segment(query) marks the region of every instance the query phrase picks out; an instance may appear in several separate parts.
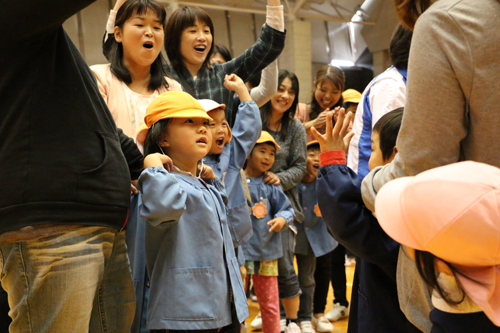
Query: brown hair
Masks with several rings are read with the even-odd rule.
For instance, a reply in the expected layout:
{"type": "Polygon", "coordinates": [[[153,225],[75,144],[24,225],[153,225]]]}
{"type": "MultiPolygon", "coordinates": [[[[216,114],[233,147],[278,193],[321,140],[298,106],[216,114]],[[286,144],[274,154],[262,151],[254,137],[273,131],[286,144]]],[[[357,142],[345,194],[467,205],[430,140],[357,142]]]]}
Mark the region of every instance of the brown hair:
{"type": "MultiPolygon", "coordinates": [[[[345,77],[344,73],[341,68],[333,66],[325,65],[320,68],[316,74],[312,96],[310,118],[312,120],[314,119],[323,111],[320,106],[315,97],[315,92],[318,86],[322,85],[324,81],[329,80],[342,92],[344,91],[345,83],[345,77]]],[[[343,97],[341,96],[339,100],[332,108],[343,105],[343,97]]]]}
{"type": "Polygon", "coordinates": [[[423,12],[429,8],[431,4],[431,0],[394,0],[397,14],[401,23],[404,27],[408,29],[413,30],[416,22],[418,18],[423,12]]]}
{"type": "Polygon", "coordinates": [[[164,44],[167,55],[174,70],[179,74],[181,70],[185,67],[181,50],[181,45],[182,33],[185,29],[195,25],[196,20],[207,25],[210,29],[212,36],[212,44],[205,60],[202,66],[208,67],[212,53],[214,49],[214,44],[215,40],[214,35],[214,27],[211,19],[207,12],[198,7],[192,6],[184,6],[184,7],[177,9],[170,17],[167,23],[165,34],[165,42],[164,44]]]}

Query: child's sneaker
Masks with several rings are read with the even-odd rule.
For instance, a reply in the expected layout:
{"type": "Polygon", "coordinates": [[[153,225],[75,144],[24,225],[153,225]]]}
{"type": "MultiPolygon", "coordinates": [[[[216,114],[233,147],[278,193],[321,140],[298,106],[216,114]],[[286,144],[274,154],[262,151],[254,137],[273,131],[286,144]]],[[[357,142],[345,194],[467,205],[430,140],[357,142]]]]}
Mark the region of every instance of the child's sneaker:
{"type": "MultiPolygon", "coordinates": [[[[294,322],[291,322],[285,327],[284,332],[287,333],[302,333],[301,330],[298,325],[294,322]]],[[[286,324],[286,321],[285,322],[286,324]]]]}
{"type": "Polygon", "coordinates": [[[262,323],[261,312],[259,312],[255,318],[252,321],[250,325],[253,330],[258,330],[262,329],[262,323]]]}
{"type": "Polygon", "coordinates": [[[317,332],[326,333],[334,332],[333,331],[334,327],[330,322],[328,319],[323,316],[319,318],[317,318],[313,316],[312,319],[312,324],[313,328],[315,328],[317,332]]]}
{"type": "Polygon", "coordinates": [[[337,321],[346,317],[349,315],[348,308],[338,303],[335,303],[333,307],[329,312],[325,314],[325,317],[330,321],[337,321]]]}
{"type": "Polygon", "coordinates": [[[311,321],[304,321],[300,322],[300,328],[302,332],[303,333],[315,333],[312,326],[311,321]]]}
{"type": "Polygon", "coordinates": [[[283,332],[285,331],[286,325],[286,319],[280,319],[280,332],[284,333],[283,332]]]}

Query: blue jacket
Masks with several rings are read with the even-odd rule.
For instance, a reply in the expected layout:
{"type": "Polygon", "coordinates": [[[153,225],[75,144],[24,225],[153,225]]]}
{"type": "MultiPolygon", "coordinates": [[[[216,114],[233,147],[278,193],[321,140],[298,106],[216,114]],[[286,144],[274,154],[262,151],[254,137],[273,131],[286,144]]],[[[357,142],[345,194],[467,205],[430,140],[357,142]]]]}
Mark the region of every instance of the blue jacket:
{"type": "MultiPolygon", "coordinates": [[[[406,318],[400,309],[397,293],[396,278],[396,271],[399,248],[399,244],[390,238],[383,230],[376,219],[363,203],[360,188],[361,184],[355,172],[343,164],[330,164],[320,168],[317,180],[317,194],[319,206],[326,224],[333,233],[335,238],[358,258],[352,290],[351,303],[348,332],[375,332],[379,333],[396,332],[420,332],[406,318]]],[[[323,165],[323,156],[320,156],[323,165]]]]}
{"type": "Polygon", "coordinates": [[[200,179],[173,172],[169,173],[162,167],[145,169],[138,180],[138,188],[142,196],[142,203],[140,207],[140,217],[150,223],[146,223],[146,261],[151,285],[147,316],[147,329],[196,330],[220,328],[231,323],[230,299],[232,290],[238,319],[241,323],[248,315],[247,303],[238,265],[230,235],[223,199],[220,192],[223,188],[221,182],[216,178],[208,184],[200,179]]]}
{"type": "Polygon", "coordinates": [[[281,238],[281,232],[269,232],[270,227],[266,224],[271,220],[278,217],[283,217],[287,223],[283,228],[283,231],[294,220],[294,211],[289,200],[282,190],[281,186],[270,185],[263,182],[263,176],[255,178],[247,178],[250,193],[254,212],[251,217],[253,229],[253,234],[248,243],[243,244],[243,249],[246,260],[261,261],[275,259],[279,258],[283,256],[283,248],[281,238]],[[266,207],[265,214],[261,216],[256,210],[256,204],[262,204],[266,207]]]}
{"type": "Polygon", "coordinates": [[[226,145],[220,155],[209,155],[204,158],[203,162],[212,168],[216,176],[223,181],[228,196],[227,213],[233,245],[237,247],[248,241],[252,235],[252,223],[248,211],[248,206],[244,194],[240,172],[247,158],[261,134],[262,126],[259,107],[253,101],[240,103],[232,133],[232,139],[230,143],[226,145]]]}
{"type": "Polygon", "coordinates": [[[306,255],[308,254],[309,244],[316,257],[322,256],[332,251],[337,247],[338,243],[330,234],[327,229],[324,221],[316,207],[318,205],[316,191],[316,179],[309,183],[302,183],[298,185],[299,197],[304,213],[304,219],[302,223],[296,223],[297,231],[295,251],[296,254],[306,255]]]}

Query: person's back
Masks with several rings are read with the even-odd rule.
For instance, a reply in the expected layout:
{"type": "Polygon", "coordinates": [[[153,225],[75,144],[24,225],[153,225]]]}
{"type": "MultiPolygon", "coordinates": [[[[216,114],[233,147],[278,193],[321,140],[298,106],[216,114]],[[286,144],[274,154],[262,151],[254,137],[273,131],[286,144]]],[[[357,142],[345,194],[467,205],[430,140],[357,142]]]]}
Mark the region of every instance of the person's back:
{"type": "Polygon", "coordinates": [[[0,250],[3,256],[2,267],[2,286],[8,293],[12,323],[8,329],[12,332],[25,331],[27,327],[36,332],[89,332],[105,326],[111,331],[129,331],[134,305],[132,284],[122,229],[127,219],[130,188],[130,175],[122,149],[130,153],[142,167],[142,158],[131,142],[119,134],[110,113],[100,95],[92,73],[62,27],[62,22],[94,1],[58,1],[2,1],[0,15],[0,74],[0,95],[2,99],[0,117],[0,159],[3,163],[0,179],[6,194],[0,197],[0,250]],[[111,294],[108,289],[111,284],[115,292],[111,294]]]}

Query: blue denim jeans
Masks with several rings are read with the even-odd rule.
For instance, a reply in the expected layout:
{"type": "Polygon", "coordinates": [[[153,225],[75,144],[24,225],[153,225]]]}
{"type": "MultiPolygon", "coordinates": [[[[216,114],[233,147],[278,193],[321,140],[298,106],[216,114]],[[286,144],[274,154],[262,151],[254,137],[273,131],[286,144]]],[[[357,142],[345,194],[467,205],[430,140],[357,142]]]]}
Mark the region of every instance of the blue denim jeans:
{"type": "Polygon", "coordinates": [[[135,308],[134,292],[126,250],[124,233],[107,227],[80,227],[38,239],[13,243],[4,241],[0,241],[1,286],[7,291],[10,309],[9,314],[13,321],[10,326],[10,332],[130,332],[135,308]]]}

